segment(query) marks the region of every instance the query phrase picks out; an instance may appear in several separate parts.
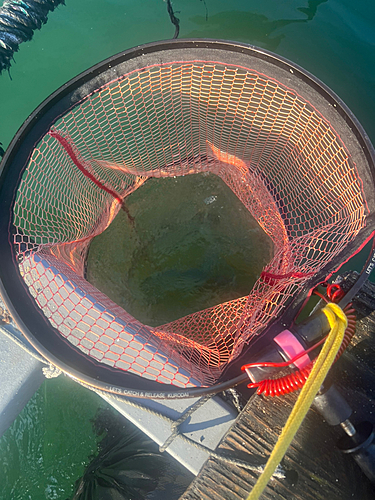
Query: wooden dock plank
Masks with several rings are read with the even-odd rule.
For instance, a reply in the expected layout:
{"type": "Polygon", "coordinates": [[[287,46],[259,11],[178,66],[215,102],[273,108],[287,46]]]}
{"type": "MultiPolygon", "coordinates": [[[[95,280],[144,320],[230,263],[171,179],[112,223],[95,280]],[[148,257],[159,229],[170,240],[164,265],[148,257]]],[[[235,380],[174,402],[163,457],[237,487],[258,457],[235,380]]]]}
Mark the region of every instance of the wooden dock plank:
{"type": "MultiPolygon", "coordinates": [[[[262,496],[261,500],[371,500],[375,498],[375,488],[364,475],[351,456],[341,454],[335,444],[344,433],[340,428],[328,426],[314,409],[310,409],[283,461],[283,465],[289,471],[287,479],[272,478],[262,496]]],[[[375,285],[369,283],[354,304],[361,319],[357,323],[357,331],[353,343],[331,371],[331,376],[337,386],[354,410],[351,420],[354,424],[364,420],[375,421],[375,285]]],[[[268,457],[297,398],[296,393],[280,398],[267,398],[255,395],[248,401],[247,405],[221,443],[218,449],[229,451],[237,458],[251,461],[252,454],[268,457]]],[[[226,464],[211,457],[180,500],[244,500],[257,480],[258,474],[237,466],[226,464]]],[[[348,276],[343,284],[348,286],[354,281],[354,276],[348,276]]]]}

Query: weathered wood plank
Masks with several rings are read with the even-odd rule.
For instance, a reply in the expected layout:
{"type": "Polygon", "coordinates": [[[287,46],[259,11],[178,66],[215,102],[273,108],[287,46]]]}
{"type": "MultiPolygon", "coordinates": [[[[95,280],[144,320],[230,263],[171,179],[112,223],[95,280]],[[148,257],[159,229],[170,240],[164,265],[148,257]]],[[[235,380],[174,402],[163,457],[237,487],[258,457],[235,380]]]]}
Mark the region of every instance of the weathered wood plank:
{"type": "MultiPolygon", "coordinates": [[[[273,477],[262,496],[262,500],[373,500],[375,496],[374,487],[364,475],[351,457],[340,453],[336,446],[336,442],[343,434],[342,429],[329,427],[315,410],[311,408],[285,457],[283,464],[290,472],[290,477],[282,480],[273,477]]],[[[357,323],[357,332],[353,343],[332,370],[331,375],[335,383],[355,411],[351,418],[354,424],[364,419],[374,421],[375,415],[375,314],[375,285],[369,283],[354,304],[362,318],[357,323]]],[[[251,454],[268,457],[297,398],[296,394],[277,398],[265,398],[261,396],[253,396],[233,426],[224,438],[218,449],[231,451],[237,458],[251,460],[251,454]]],[[[200,473],[180,500],[241,500],[246,498],[257,478],[257,474],[240,467],[222,463],[214,459],[209,459],[200,473]]],[[[350,285],[354,278],[349,276],[344,284],[350,285]]]]}

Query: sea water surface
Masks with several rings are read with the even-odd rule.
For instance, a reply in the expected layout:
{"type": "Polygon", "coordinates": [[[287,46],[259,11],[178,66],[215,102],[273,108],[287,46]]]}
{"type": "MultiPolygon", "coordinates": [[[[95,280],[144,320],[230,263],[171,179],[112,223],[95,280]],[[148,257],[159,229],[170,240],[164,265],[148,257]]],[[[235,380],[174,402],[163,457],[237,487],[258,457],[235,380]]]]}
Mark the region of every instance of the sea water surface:
{"type": "MultiPolygon", "coordinates": [[[[290,59],[315,75],[335,91],[347,104],[365,128],[371,140],[375,143],[375,6],[368,0],[289,0],[282,2],[271,0],[174,0],[172,4],[176,15],[180,20],[180,37],[201,37],[227,39],[248,43],[265,48],[290,59]]],[[[25,119],[42,100],[72,77],[105,58],[136,45],[172,37],[174,30],[167,13],[166,3],[162,0],[66,0],[66,4],[50,14],[48,23],[34,35],[33,41],[21,45],[9,74],[0,75],[0,140],[5,148],[25,119]]],[[[74,483],[82,474],[96,448],[97,438],[91,427],[90,421],[104,402],[98,397],[65,378],[46,380],[11,427],[0,440],[0,500],[16,500],[63,499],[71,497],[74,483]]],[[[218,268],[214,273],[224,275],[227,270],[218,268]]],[[[360,266],[363,256],[354,264],[360,266]]]]}

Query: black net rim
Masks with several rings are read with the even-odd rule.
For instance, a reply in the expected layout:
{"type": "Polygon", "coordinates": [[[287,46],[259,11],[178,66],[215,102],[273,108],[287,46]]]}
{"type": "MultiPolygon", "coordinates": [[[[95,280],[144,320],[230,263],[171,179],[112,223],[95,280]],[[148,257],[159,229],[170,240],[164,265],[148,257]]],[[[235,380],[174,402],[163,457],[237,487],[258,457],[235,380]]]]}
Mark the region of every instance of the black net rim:
{"type": "MultiPolygon", "coordinates": [[[[179,40],[157,42],[133,48],[113,56],[85,71],[64,85],[45,100],[26,120],[15,136],[6,152],[0,167],[0,203],[2,216],[0,220],[0,254],[2,265],[0,269],[0,291],[5,303],[22,333],[41,355],[64,372],[87,385],[105,391],[129,396],[158,398],[173,397],[189,397],[198,396],[205,393],[205,388],[182,389],[172,386],[166,385],[161,388],[161,384],[110,367],[86,356],[67,341],[53,328],[41,311],[36,308],[34,300],[29,294],[19,273],[13,245],[10,238],[13,216],[12,209],[20,180],[34,147],[58,118],[82,100],[83,96],[99,88],[117,76],[117,68],[123,63],[131,65],[132,60],[141,57],[152,57],[156,63],[164,51],[186,50],[189,57],[189,51],[210,50],[231,53],[233,57],[250,56],[292,75],[294,80],[303,82],[320,95],[326,102],[345,122],[355,137],[370,169],[372,185],[375,185],[375,151],[366,133],[351,111],[336,94],[317,78],[297,65],[264,49],[229,41],[183,39],[179,40]]],[[[373,231],[375,224],[371,215],[366,226],[348,248],[318,274],[306,286],[306,291],[332,273],[342,261],[354,254],[358,246],[373,231]]],[[[297,303],[289,307],[289,312],[297,310],[297,303]]],[[[228,383],[224,382],[221,387],[222,391],[228,383]]]]}

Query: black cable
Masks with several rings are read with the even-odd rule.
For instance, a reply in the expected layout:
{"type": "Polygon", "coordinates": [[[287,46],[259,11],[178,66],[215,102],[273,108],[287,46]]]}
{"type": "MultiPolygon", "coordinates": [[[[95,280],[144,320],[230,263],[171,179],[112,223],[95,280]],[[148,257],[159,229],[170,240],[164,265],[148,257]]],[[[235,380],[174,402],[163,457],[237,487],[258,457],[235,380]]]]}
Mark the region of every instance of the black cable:
{"type": "Polygon", "coordinates": [[[14,53],[18,51],[19,45],[23,42],[31,40],[34,31],[41,28],[47,21],[48,13],[54,10],[58,5],[66,3],[62,0],[5,0],[0,10],[0,74],[4,69],[9,71],[14,53]]]}
{"type": "Polygon", "coordinates": [[[205,9],[205,20],[207,23],[208,19],[208,8],[205,0],[201,0],[201,2],[203,2],[205,9]]]}
{"type": "MultiPolygon", "coordinates": [[[[181,399],[198,398],[204,396],[217,394],[247,381],[248,381],[248,376],[245,372],[234,378],[208,387],[196,387],[180,388],[176,386],[167,384],[158,384],[163,389],[159,390],[152,389],[152,390],[133,389],[116,386],[109,386],[105,384],[86,382],[80,377],[75,377],[75,375],[65,369],[61,370],[72,377],[83,386],[89,389],[107,396],[111,395],[120,401],[124,399],[125,403],[129,398],[152,399],[181,399]]],[[[51,362],[55,365],[57,363],[51,362]]]]}
{"type": "Polygon", "coordinates": [[[171,0],[167,0],[167,10],[170,17],[170,19],[172,23],[175,27],[175,32],[173,38],[173,39],[177,39],[179,34],[179,27],[180,21],[175,15],[172,7],[171,0]]]}

